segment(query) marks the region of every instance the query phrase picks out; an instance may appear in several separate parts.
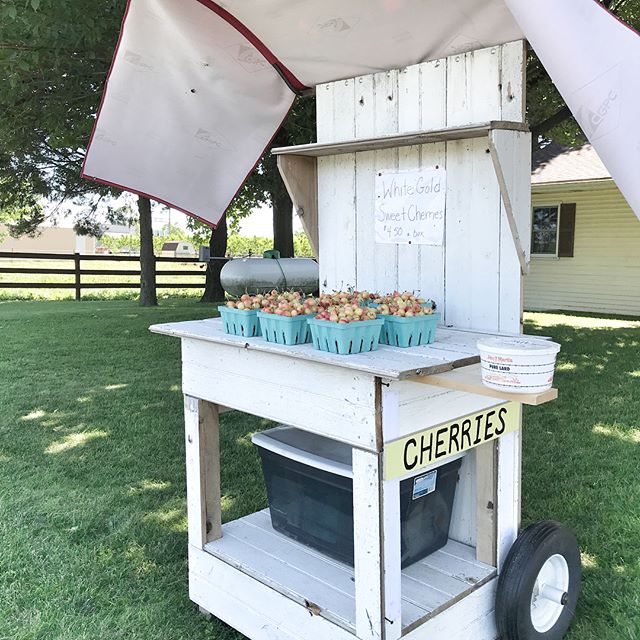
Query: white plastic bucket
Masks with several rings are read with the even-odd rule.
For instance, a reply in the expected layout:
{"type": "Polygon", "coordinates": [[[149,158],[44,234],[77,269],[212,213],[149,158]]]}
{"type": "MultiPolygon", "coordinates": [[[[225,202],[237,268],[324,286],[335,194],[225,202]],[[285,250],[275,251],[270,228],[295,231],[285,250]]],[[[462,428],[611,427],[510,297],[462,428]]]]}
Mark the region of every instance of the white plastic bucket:
{"type": "Polygon", "coordinates": [[[490,388],[502,391],[518,393],[537,393],[545,391],[552,387],[556,357],[560,349],[560,345],[554,342],[523,336],[510,338],[490,338],[478,340],[477,346],[480,351],[483,383],[490,388]]]}

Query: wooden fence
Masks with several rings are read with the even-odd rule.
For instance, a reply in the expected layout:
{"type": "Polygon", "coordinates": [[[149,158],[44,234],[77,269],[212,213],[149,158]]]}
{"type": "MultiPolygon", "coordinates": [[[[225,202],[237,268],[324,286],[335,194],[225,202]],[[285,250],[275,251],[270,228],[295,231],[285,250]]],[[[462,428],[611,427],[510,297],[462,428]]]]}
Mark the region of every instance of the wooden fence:
{"type": "MultiPolygon", "coordinates": [[[[139,262],[139,256],[116,255],[91,255],[55,253],[30,253],[0,252],[0,274],[74,275],[73,282],[10,282],[0,281],[0,289],[75,289],[75,300],[81,300],[82,289],[106,289],[127,288],[134,289],[139,287],[139,282],[83,282],[82,277],[87,275],[116,276],[140,276],[140,269],[101,269],[83,268],[82,263],[95,261],[106,262],[139,262]],[[24,267],[6,266],[2,263],[7,259],[23,261],[64,261],[74,264],[68,268],[58,267],[24,267]]],[[[178,258],[160,256],[155,258],[156,264],[156,276],[202,276],[202,282],[165,282],[157,283],[157,288],[204,288],[204,279],[207,264],[196,259],[178,258]],[[201,265],[201,270],[157,270],[158,263],[197,264],[201,265]]],[[[212,260],[228,260],[225,258],[212,258],[212,260]]]]}

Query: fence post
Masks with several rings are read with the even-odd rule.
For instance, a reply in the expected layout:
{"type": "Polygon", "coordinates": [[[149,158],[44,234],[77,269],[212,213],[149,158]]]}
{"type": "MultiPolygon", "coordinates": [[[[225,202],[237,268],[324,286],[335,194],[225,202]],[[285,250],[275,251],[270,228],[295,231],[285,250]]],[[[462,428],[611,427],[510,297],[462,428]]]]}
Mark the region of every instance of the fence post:
{"type": "Polygon", "coordinates": [[[74,252],[75,274],[75,300],[80,302],[81,298],[81,280],[80,259],[80,255],[78,251],[74,252]]]}

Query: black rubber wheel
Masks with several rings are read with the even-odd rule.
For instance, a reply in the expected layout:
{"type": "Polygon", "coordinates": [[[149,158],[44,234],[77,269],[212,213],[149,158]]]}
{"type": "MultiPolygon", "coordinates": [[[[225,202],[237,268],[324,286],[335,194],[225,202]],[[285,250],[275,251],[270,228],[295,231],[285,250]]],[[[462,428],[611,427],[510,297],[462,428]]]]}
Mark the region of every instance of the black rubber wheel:
{"type": "Polygon", "coordinates": [[[580,590],[581,574],[580,552],[576,538],[570,529],[559,523],[551,521],[543,521],[531,525],[521,533],[510,550],[498,579],[496,606],[496,623],[502,640],[561,640],[565,635],[572,621],[580,590]]]}

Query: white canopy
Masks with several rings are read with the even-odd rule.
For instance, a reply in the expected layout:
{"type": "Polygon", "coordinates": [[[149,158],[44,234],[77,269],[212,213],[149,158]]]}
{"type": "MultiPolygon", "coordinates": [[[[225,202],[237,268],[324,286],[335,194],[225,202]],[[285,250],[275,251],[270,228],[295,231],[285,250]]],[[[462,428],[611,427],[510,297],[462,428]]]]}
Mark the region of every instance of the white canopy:
{"type": "MultiPolygon", "coordinates": [[[[561,90],[568,85],[571,96],[576,89],[576,77],[583,87],[593,77],[592,70],[607,65],[612,56],[627,57],[635,45],[635,65],[639,65],[640,39],[605,12],[595,0],[538,0],[447,0],[284,0],[232,0],[217,4],[208,0],[130,0],[83,170],[84,177],[146,195],[215,226],[278,129],[291,106],[297,90],[340,79],[408,65],[453,54],[529,37],[561,90]],[[617,32],[615,52],[607,38],[616,28],[624,29],[626,46],[617,32]],[[575,59],[585,55],[585,65],[575,59]],[[550,35],[559,29],[563,37],[550,35]],[[581,19],[587,26],[575,27],[581,19]]],[[[640,213],[640,188],[621,177],[628,200],[640,213]]],[[[619,164],[616,153],[604,153],[592,139],[615,179],[619,164]]],[[[640,143],[635,158],[634,174],[640,158],[640,143]]],[[[605,139],[604,128],[598,127],[598,137],[605,139]]],[[[569,95],[565,95],[570,107],[575,107],[569,95]]]]}

